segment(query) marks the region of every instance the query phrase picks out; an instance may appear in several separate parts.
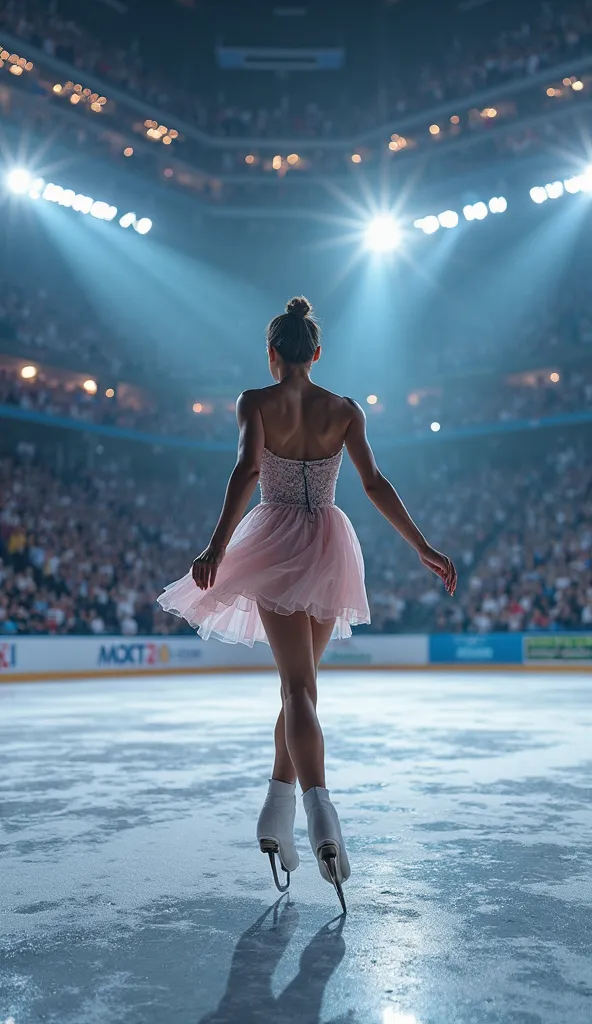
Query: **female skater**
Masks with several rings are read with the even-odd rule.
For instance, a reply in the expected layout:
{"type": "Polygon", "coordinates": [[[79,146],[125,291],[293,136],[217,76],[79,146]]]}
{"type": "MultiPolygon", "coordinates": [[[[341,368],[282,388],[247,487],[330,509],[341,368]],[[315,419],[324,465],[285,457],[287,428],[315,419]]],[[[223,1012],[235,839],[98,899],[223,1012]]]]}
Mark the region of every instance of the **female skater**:
{"type": "Polygon", "coordinates": [[[351,637],[351,626],[370,622],[361,549],[351,523],[334,502],[336,482],[345,446],[360,476],[368,498],[416,551],[422,563],[441,578],[448,593],[454,594],[457,573],[450,559],[430,546],[408,514],[392,485],[379,471],[366,437],[364,413],[358,404],[312,384],[311,367],[321,356],[320,331],[306,298],[292,298],[284,313],[271,320],[267,333],[268,360],[275,385],[242,393],[237,402],[239,433],[238,458],[228,484],[220,518],[209,543],[186,576],[167,587],[158,600],[163,609],[185,618],[201,637],[251,645],[258,640],[270,644],[280,674],[282,706],[275,728],[275,761],[267,795],[256,829],[261,851],[269,853],[275,884],[284,892],[299,861],[293,838],[296,778],[301,785],[311,845],[323,877],[334,885],[345,912],[342,884],[351,874],[336,810],[325,787],[324,740],[316,712],[318,665],[329,640],[351,637]],[[244,513],[258,480],[261,488],[261,502],[243,519],[244,513]],[[286,885],[280,886],[275,861],[276,853],[287,876],[286,885]]]}

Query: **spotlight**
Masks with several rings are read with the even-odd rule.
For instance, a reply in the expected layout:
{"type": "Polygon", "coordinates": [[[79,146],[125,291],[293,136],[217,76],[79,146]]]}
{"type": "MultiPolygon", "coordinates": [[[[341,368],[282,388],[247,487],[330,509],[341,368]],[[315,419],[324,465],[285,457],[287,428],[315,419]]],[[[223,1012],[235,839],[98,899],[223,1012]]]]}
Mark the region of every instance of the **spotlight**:
{"type": "Polygon", "coordinates": [[[356,164],[358,164],[362,162],[362,156],[358,153],[353,153],[351,157],[351,161],[356,164]]]}
{"type": "Polygon", "coordinates": [[[199,402],[197,402],[193,404],[192,409],[194,413],[199,414],[203,411],[203,404],[199,402]]]}
{"type": "Polygon", "coordinates": [[[123,150],[123,155],[128,158],[132,156],[134,152],[133,147],[129,146],[123,150]]]}
{"type": "Polygon", "coordinates": [[[27,365],[22,367],[21,372],[21,377],[26,380],[30,380],[36,377],[38,372],[37,368],[33,365],[27,365]]]}
{"type": "Polygon", "coordinates": [[[564,192],[564,187],[562,181],[553,181],[555,182],[549,183],[545,186],[545,190],[547,194],[550,199],[554,199],[558,198],[562,196],[564,192]]]}
{"type": "Polygon", "coordinates": [[[136,231],[142,235],[146,234],[150,231],[152,227],[152,223],[151,219],[145,217],[141,218],[133,225],[136,231]]]}
{"type": "Polygon", "coordinates": [[[572,89],[575,91],[580,91],[584,89],[584,84],[581,80],[577,80],[571,84],[572,89]]]}
{"type": "Polygon", "coordinates": [[[589,165],[585,170],[581,178],[581,191],[588,192],[592,192],[592,165],[589,165]]]}
{"type": "Polygon", "coordinates": [[[136,219],[136,215],[132,212],[128,212],[119,219],[119,223],[122,228],[127,228],[131,226],[135,223],[136,219]]]}
{"type": "Polygon", "coordinates": [[[560,378],[560,374],[556,372],[552,372],[549,377],[550,381],[554,383],[555,383],[559,382],[560,378]]]}
{"type": "Polygon", "coordinates": [[[430,430],[435,433],[439,432],[441,428],[441,424],[439,422],[435,421],[430,424],[430,430]]]}
{"type": "Polygon", "coordinates": [[[458,225],[459,219],[458,214],[454,211],[448,210],[438,215],[438,221],[442,227],[450,229],[455,227],[458,225]]]}
{"type": "Polygon", "coordinates": [[[582,175],[578,175],[564,180],[563,184],[566,192],[571,194],[575,194],[580,192],[582,188],[582,175]]]}
{"type": "Polygon", "coordinates": [[[483,202],[478,202],[473,204],[469,204],[463,207],[463,215],[467,221],[482,220],[486,218],[489,211],[487,205],[483,202]]]}
{"type": "Polygon", "coordinates": [[[365,235],[365,243],[367,248],[374,251],[388,251],[397,248],[401,242],[401,231],[395,220],[389,215],[382,215],[375,218],[368,224],[365,235]]]}
{"type": "Polygon", "coordinates": [[[489,202],[489,209],[491,213],[496,214],[505,212],[507,209],[507,200],[503,197],[492,197],[489,202]]]}
{"type": "Polygon", "coordinates": [[[45,182],[43,178],[36,178],[32,183],[29,190],[28,194],[30,198],[35,200],[40,198],[43,192],[45,186],[45,182]]]}
{"type": "Polygon", "coordinates": [[[9,190],[16,194],[23,194],[27,192],[32,183],[32,176],[26,169],[18,168],[14,168],[7,176],[7,183],[9,190]]]}
{"type": "Polygon", "coordinates": [[[440,223],[437,216],[429,215],[414,222],[414,227],[423,231],[427,236],[434,233],[440,228],[440,223]]]}
{"type": "Polygon", "coordinates": [[[548,195],[544,187],[540,186],[537,186],[530,189],[530,196],[533,202],[540,204],[544,202],[548,199],[548,195]]]}
{"type": "Polygon", "coordinates": [[[366,400],[369,405],[376,405],[378,401],[378,397],[373,394],[369,394],[371,395],[368,395],[366,400]]]}
{"type": "Polygon", "coordinates": [[[102,220],[109,221],[113,219],[117,212],[117,208],[102,201],[94,201],[90,209],[90,214],[97,219],[102,220]]]}
{"type": "Polygon", "coordinates": [[[113,388],[107,388],[105,392],[105,396],[108,398],[112,398],[115,396],[115,392],[113,388]]]}
{"type": "Polygon", "coordinates": [[[82,388],[89,394],[94,396],[97,392],[98,388],[97,382],[92,379],[88,379],[83,382],[82,388]]]}

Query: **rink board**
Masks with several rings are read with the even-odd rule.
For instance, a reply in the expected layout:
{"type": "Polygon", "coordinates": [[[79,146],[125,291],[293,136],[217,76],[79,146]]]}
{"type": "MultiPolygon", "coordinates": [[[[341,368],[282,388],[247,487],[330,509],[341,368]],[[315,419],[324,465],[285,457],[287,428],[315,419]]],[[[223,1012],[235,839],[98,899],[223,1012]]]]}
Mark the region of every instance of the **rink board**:
{"type": "MultiPolygon", "coordinates": [[[[243,644],[227,644],[214,640],[205,642],[196,636],[177,637],[126,637],[22,637],[0,640],[0,680],[58,678],[130,674],[213,671],[255,671],[274,668],[274,664],[269,645],[257,642],[252,649],[243,644]]],[[[428,659],[428,637],[419,635],[378,637],[363,636],[335,642],[328,647],[323,662],[327,667],[354,668],[425,665],[428,659]]]]}
{"type": "MultiPolygon", "coordinates": [[[[196,636],[170,637],[8,637],[0,641],[0,681],[55,679],[166,672],[258,671],[275,667],[268,644],[256,643],[252,649],[242,644],[226,644],[213,640],[205,642],[196,636]]],[[[543,668],[563,670],[571,666],[592,669],[592,634],[580,632],[548,634],[424,635],[419,634],[379,636],[363,634],[329,644],[322,663],[325,668],[353,669],[433,667],[470,668],[543,668]]]]}

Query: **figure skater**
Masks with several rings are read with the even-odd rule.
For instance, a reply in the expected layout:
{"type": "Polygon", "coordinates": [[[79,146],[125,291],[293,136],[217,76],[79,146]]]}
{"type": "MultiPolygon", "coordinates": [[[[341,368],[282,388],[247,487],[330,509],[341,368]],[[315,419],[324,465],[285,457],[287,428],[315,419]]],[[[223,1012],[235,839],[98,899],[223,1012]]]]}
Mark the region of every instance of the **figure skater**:
{"type": "Polygon", "coordinates": [[[284,892],[299,861],[293,836],[296,802],[296,779],[301,784],[311,846],[323,878],[334,885],[345,912],[342,884],[351,874],[338,817],[325,786],[324,737],[316,714],[318,666],[329,640],[351,637],[351,626],[370,622],[360,544],[348,518],[335,504],[335,488],[345,446],[370,500],[417,553],[422,564],[441,578],[450,596],[456,589],[456,569],[449,558],[430,546],[409,515],[393,486],[379,471],[366,436],[364,411],[357,403],[313,384],[310,371],[321,355],[320,330],[307,299],[296,296],[267,328],[267,354],[274,385],[241,393],[237,403],[239,438],[237,461],[229,479],[222,511],[211,540],[185,577],[168,586],[158,600],[163,609],[184,618],[204,640],[212,636],[229,643],[269,642],[280,674],[282,705],[275,728],[275,759],[267,796],[256,827],[261,851],[269,854],[275,884],[284,892]],[[242,519],[257,482],[261,489],[261,502],[242,519]],[[280,885],[275,860],[276,853],[288,878],[280,885]]]}

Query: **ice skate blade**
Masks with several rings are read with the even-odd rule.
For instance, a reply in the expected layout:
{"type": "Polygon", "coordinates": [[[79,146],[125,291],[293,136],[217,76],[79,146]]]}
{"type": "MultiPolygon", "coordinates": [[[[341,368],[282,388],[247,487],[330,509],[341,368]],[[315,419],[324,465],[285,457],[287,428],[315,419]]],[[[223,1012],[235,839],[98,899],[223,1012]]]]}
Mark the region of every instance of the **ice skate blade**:
{"type": "Polygon", "coordinates": [[[259,844],[261,852],[267,853],[269,857],[274,881],[277,888],[282,893],[288,890],[290,882],[290,873],[284,866],[281,860],[279,849],[279,843],[273,839],[261,839],[259,844]],[[286,882],[284,885],[280,884],[277,871],[275,856],[277,854],[280,861],[281,868],[286,873],[286,882]]]}
{"type": "Polygon", "coordinates": [[[339,853],[337,846],[333,843],[325,843],[319,847],[317,854],[318,858],[322,861],[326,868],[330,877],[331,881],[335,888],[342,908],[343,913],[347,913],[347,911],[341,883],[337,866],[339,853]]]}

